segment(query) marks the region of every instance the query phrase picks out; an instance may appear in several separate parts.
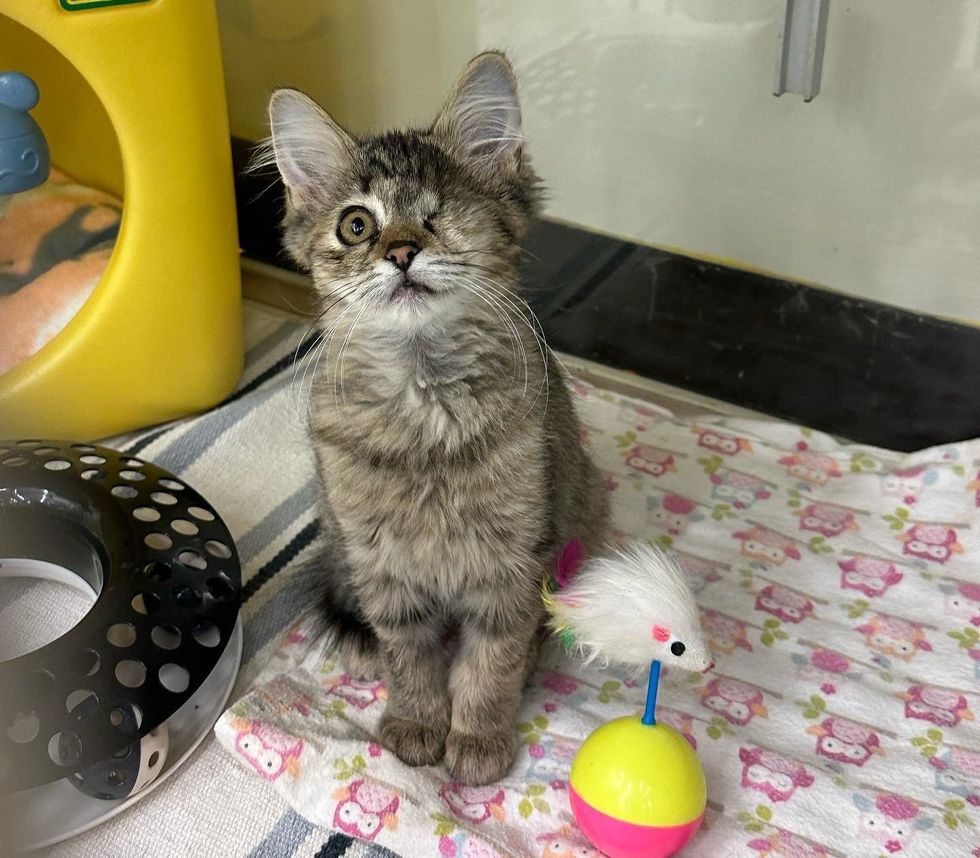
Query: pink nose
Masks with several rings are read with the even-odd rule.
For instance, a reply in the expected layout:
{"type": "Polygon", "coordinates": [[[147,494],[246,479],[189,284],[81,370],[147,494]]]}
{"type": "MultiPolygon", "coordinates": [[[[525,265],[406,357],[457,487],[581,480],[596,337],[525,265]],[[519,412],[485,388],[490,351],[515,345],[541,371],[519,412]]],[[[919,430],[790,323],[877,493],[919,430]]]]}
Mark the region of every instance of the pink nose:
{"type": "Polygon", "coordinates": [[[407,271],[419,250],[418,246],[411,242],[399,241],[390,243],[385,253],[385,258],[392,262],[396,267],[403,271],[407,271]]]}

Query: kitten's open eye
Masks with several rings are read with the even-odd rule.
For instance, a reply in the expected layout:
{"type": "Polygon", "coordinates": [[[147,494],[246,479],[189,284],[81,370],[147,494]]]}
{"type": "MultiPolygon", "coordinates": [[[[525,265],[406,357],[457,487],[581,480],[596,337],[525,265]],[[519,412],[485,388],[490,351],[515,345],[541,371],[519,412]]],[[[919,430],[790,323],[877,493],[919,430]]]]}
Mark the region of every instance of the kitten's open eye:
{"type": "Polygon", "coordinates": [[[355,245],[363,242],[376,235],[376,223],[374,217],[369,211],[361,207],[350,207],[343,213],[337,227],[337,238],[346,245],[355,245]]]}

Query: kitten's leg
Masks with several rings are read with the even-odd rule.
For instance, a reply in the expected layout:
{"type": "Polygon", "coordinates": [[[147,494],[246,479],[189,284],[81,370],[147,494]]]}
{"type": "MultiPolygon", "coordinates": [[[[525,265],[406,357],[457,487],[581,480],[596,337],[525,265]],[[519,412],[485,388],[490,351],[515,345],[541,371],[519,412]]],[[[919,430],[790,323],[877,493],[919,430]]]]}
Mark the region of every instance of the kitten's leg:
{"type": "Polygon", "coordinates": [[[332,632],[332,639],[328,639],[328,645],[333,647],[338,658],[349,674],[359,679],[377,679],[383,675],[384,660],[377,637],[366,616],[352,583],[352,572],[344,547],[344,541],[329,505],[323,504],[321,515],[321,521],[325,536],[316,564],[312,569],[317,597],[320,601],[320,615],[328,631],[332,632]]]}
{"type": "MultiPolygon", "coordinates": [[[[387,706],[379,727],[379,740],[404,762],[413,766],[434,764],[443,758],[450,725],[450,703],[447,678],[448,665],[439,625],[434,622],[425,622],[407,613],[392,623],[393,609],[389,607],[387,620],[375,625],[384,652],[389,696],[387,706]]],[[[392,597],[389,604],[394,607],[398,600],[392,597]]]]}
{"type": "Polygon", "coordinates": [[[512,604],[495,606],[499,609],[473,615],[462,627],[462,646],[451,672],[452,710],[452,728],[446,742],[446,761],[453,777],[463,783],[473,785],[486,784],[500,779],[513,763],[517,742],[515,726],[524,684],[537,656],[536,639],[540,622],[539,597],[533,593],[534,616],[512,604]]]}
{"type": "Polygon", "coordinates": [[[336,593],[329,592],[324,595],[322,607],[328,628],[334,633],[337,656],[350,675],[358,679],[377,679],[383,675],[385,665],[382,649],[374,630],[364,617],[356,600],[352,595],[340,599],[336,593]]]}

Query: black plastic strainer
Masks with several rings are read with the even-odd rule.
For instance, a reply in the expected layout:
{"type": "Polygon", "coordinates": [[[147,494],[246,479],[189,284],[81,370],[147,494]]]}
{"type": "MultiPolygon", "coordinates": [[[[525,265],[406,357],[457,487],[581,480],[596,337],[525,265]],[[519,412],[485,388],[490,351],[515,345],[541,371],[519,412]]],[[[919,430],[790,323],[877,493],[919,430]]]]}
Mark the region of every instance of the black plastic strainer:
{"type": "Polygon", "coordinates": [[[51,441],[0,441],[0,568],[6,559],[52,563],[80,576],[98,594],[94,606],[72,630],[39,649],[0,664],[0,792],[14,792],[58,780],[114,754],[168,719],[210,675],[231,636],[241,604],[241,569],[232,538],[213,508],[185,482],[156,466],[102,446],[51,441]]]}

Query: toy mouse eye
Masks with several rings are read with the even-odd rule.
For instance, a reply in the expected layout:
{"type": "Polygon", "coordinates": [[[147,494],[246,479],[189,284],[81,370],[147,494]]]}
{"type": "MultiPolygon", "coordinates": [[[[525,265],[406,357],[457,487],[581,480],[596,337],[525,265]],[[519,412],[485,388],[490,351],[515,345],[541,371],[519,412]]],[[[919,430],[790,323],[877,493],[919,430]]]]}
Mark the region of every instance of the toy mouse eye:
{"type": "Polygon", "coordinates": [[[683,655],[686,649],[685,644],[679,641],[675,641],[670,647],[670,650],[673,655],[678,657],[683,655]]]}

